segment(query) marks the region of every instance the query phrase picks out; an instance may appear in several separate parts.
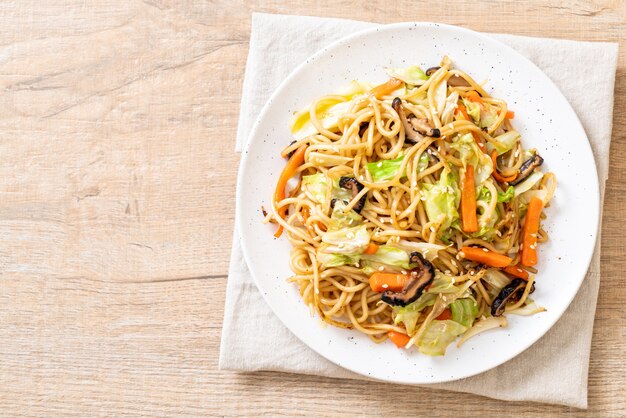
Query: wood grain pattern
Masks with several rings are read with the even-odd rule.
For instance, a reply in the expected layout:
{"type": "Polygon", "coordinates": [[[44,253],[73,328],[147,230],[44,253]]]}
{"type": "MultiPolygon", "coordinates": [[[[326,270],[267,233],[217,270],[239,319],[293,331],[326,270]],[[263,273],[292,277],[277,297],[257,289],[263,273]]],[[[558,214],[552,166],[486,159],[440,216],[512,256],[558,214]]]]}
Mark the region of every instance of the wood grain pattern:
{"type": "Polygon", "coordinates": [[[626,416],[626,376],[623,272],[626,268],[624,211],[626,207],[626,43],[626,3],[618,0],[573,1],[555,7],[550,1],[486,1],[392,2],[339,0],[326,4],[312,0],[186,1],[26,0],[0,3],[0,156],[0,283],[0,414],[33,416],[152,415],[338,415],[519,416],[626,416]],[[343,17],[387,23],[408,20],[427,20],[459,25],[483,31],[577,39],[621,42],[615,101],[614,124],[602,243],[603,274],[595,323],[589,381],[590,411],[529,403],[504,403],[476,396],[423,389],[415,399],[408,398],[401,387],[386,384],[275,373],[238,374],[216,370],[233,218],[236,170],[239,159],[233,148],[252,11],[343,17]]]}

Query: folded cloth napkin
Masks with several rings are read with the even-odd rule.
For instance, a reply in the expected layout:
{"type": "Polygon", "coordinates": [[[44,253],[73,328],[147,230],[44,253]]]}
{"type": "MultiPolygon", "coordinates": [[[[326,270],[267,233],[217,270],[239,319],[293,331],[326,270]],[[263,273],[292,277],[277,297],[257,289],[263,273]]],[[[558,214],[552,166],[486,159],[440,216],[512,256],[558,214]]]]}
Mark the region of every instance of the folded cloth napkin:
{"type": "MultiPolygon", "coordinates": [[[[529,349],[503,365],[479,375],[457,381],[429,386],[508,400],[524,400],[560,404],[582,408],[587,407],[587,383],[591,338],[600,277],[600,243],[599,239],[585,280],[577,296],[563,316],[548,333],[529,349]]],[[[366,379],[332,363],[311,350],[287,330],[266,304],[254,283],[243,257],[236,225],[235,226],[225,306],[219,365],[221,369],[244,371],[269,370],[356,379],[366,379]]],[[[608,172],[608,155],[611,136],[614,86],[618,45],[613,43],[596,43],[490,34],[494,38],[512,47],[539,66],[559,87],[575,109],[589,137],[597,165],[602,199],[608,172]]],[[[253,14],[250,46],[244,81],[236,149],[241,152],[251,128],[262,107],[273,91],[295,67],[319,49],[345,36],[377,25],[370,23],[338,19],[262,14],[253,14]]]]}

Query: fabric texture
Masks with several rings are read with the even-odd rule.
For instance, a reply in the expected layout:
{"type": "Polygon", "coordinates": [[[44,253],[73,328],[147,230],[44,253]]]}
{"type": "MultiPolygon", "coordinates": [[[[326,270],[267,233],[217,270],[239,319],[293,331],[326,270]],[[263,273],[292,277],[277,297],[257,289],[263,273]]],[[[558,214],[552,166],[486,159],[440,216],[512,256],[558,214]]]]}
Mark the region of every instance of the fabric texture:
{"type": "MultiPolygon", "coordinates": [[[[425,386],[475,394],[506,400],[545,402],[583,408],[587,407],[587,381],[592,332],[600,278],[600,237],[585,279],[575,299],[562,317],[547,334],[525,352],[500,366],[476,376],[452,382],[425,386]]],[[[243,257],[237,228],[235,224],[225,306],[219,364],[221,369],[244,371],[268,370],[355,379],[367,379],[332,363],[308,348],[286,328],[265,303],[252,278],[243,257]],[[245,317],[238,308],[246,305],[245,317]]],[[[583,42],[493,34],[487,34],[513,48],[536,64],[552,79],[572,105],[587,132],[597,165],[602,203],[608,171],[608,158],[612,127],[613,97],[618,45],[614,43],[583,42]],[[585,69],[583,78],[580,74],[580,68],[585,69]]],[[[243,88],[236,146],[237,151],[243,150],[253,124],[270,95],[294,68],[319,49],[347,35],[376,26],[372,23],[338,19],[264,14],[253,14],[251,38],[243,88]]],[[[410,389],[418,393],[421,389],[417,386],[410,389]]]]}

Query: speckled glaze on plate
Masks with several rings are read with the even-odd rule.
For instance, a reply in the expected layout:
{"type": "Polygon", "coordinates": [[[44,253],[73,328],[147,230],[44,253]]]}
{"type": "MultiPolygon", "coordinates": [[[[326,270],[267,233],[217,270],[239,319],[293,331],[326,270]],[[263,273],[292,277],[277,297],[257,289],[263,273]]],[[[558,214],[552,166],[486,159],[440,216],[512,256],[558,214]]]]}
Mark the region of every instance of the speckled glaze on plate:
{"type": "Polygon", "coordinates": [[[247,147],[244,151],[238,178],[237,217],[245,259],[262,295],[278,317],[304,343],[329,360],[354,372],[377,379],[402,383],[417,384],[451,381],[484,372],[511,359],[529,347],[548,331],[568,307],[584,279],[594,249],[599,215],[599,193],[595,164],[589,142],[574,111],[555,85],[533,64],[511,48],[482,34],[454,26],[426,23],[402,23],[367,30],[345,38],[318,52],[295,70],[279,87],[265,106],[254,126],[247,147]],[[292,274],[288,265],[290,245],[286,238],[277,240],[272,236],[276,226],[261,224],[260,205],[269,205],[277,177],[286,162],[278,154],[290,141],[289,122],[293,112],[323,94],[331,92],[355,79],[381,83],[387,79],[383,66],[399,67],[415,64],[427,68],[438,64],[444,54],[450,56],[456,67],[463,69],[478,81],[487,80],[486,90],[493,96],[504,99],[515,112],[514,126],[522,135],[524,148],[537,148],[546,161],[544,169],[556,173],[558,188],[547,212],[548,218],[544,225],[551,239],[540,248],[536,291],[532,297],[548,311],[529,317],[508,315],[508,328],[489,331],[471,339],[459,349],[452,343],[445,356],[433,358],[422,355],[415,349],[399,350],[391,343],[376,344],[360,333],[324,325],[320,319],[312,315],[301,299],[296,287],[284,280],[292,274]]]}

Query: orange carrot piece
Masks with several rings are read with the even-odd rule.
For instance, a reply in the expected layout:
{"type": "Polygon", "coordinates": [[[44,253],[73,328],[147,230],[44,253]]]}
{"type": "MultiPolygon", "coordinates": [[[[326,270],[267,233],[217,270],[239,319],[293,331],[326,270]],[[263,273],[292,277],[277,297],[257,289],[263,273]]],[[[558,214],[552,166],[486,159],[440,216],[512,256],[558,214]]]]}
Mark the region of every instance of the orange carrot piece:
{"type": "Polygon", "coordinates": [[[459,103],[458,104],[457,109],[455,113],[460,113],[464,119],[469,121],[471,120],[470,117],[467,112],[466,108],[463,104],[459,103]]]}
{"type": "MultiPolygon", "coordinates": [[[[307,147],[307,145],[303,143],[294,153],[287,163],[280,175],[277,184],[274,195],[274,202],[277,203],[285,198],[285,190],[288,182],[295,174],[299,166],[303,164],[307,147]]],[[[282,235],[283,229],[281,224],[274,235],[277,239],[282,235]]],[[[285,207],[280,209],[279,216],[284,219],[287,208],[285,207]]]]}
{"type": "Polygon", "coordinates": [[[373,88],[370,92],[373,96],[380,100],[385,96],[390,94],[404,84],[404,82],[395,78],[391,78],[386,82],[373,88]]]}
{"type": "Polygon", "coordinates": [[[474,179],[474,166],[467,164],[465,171],[465,178],[462,185],[461,203],[462,221],[462,228],[464,232],[472,233],[478,231],[478,228],[476,212],[476,197],[474,179]]]}
{"type": "Polygon", "coordinates": [[[374,243],[370,243],[363,253],[364,254],[374,254],[378,251],[379,247],[378,245],[374,243]]]}
{"type": "Polygon", "coordinates": [[[516,265],[514,266],[508,266],[502,269],[505,272],[512,276],[523,279],[524,280],[528,280],[529,276],[529,273],[525,270],[522,269],[516,265]]]}
{"type": "Polygon", "coordinates": [[[389,273],[376,272],[370,276],[369,281],[370,286],[373,291],[381,293],[387,290],[397,292],[401,291],[409,280],[409,276],[401,274],[389,273]]]}
{"type": "Polygon", "coordinates": [[[492,174],[495,179],[499,182],[508,182],[512,181],[516,179],[518,175],[518,173],[516,173],[510,176],[505,177],[498,173],[497,170],[497,160],[498,154],[497,150],[494,149],[492,152],[491,157],[493,164],[493,170],[492,174]]]}
{"type": "Polygon", "coordinates": [[[514,111],[508,110],[506,113],[505,118],[508,119],[514,119],[515,115],[514,111]]]}
{"type": "Polygon", "coordinates": [[[493,267],[503,268],[511,264],[513,260],[509,257],[489,250],[485,248],[471,247],[461,247],[461,252],[464,258],[493,267]]]}
{"type": "Polygon", "coordinates": [[[537,264],[537,236],[539,228],[540,217],[543,207],[543,201],[537,197],[533,197],[529,203],[525,219],[522,236],[521,264],[525,266],[533,266],[537,264]]]}
{"type": "Polygon", "coordinates": [[[472,130],[472,135],[475,141],[481,150],[485,153],[488,153],[484,144],[481,140],[480,137],[477,132],[473,131],[472,130]]]}
{"type": "Polygon", "coordinates": [[[408,335],[398,332],[389,330],[387,333],[388,338],[399,348],[401,348],[405,347],[408,342],[409,342],[410,338],[408,335]]]}
{"type": "Polygon", "coordinates": [[[434,319],[439,320],[448,320],[452,319],[452,314],[450,308],[446,308],[439,316],[434,319]]]}
{"type": "Polygon", "coordinates": [[[482,99],[478,93],[474,90],[470,91],[466,94],[466,97],[469,101],[481,104],[483,103],[482,99]]]}

